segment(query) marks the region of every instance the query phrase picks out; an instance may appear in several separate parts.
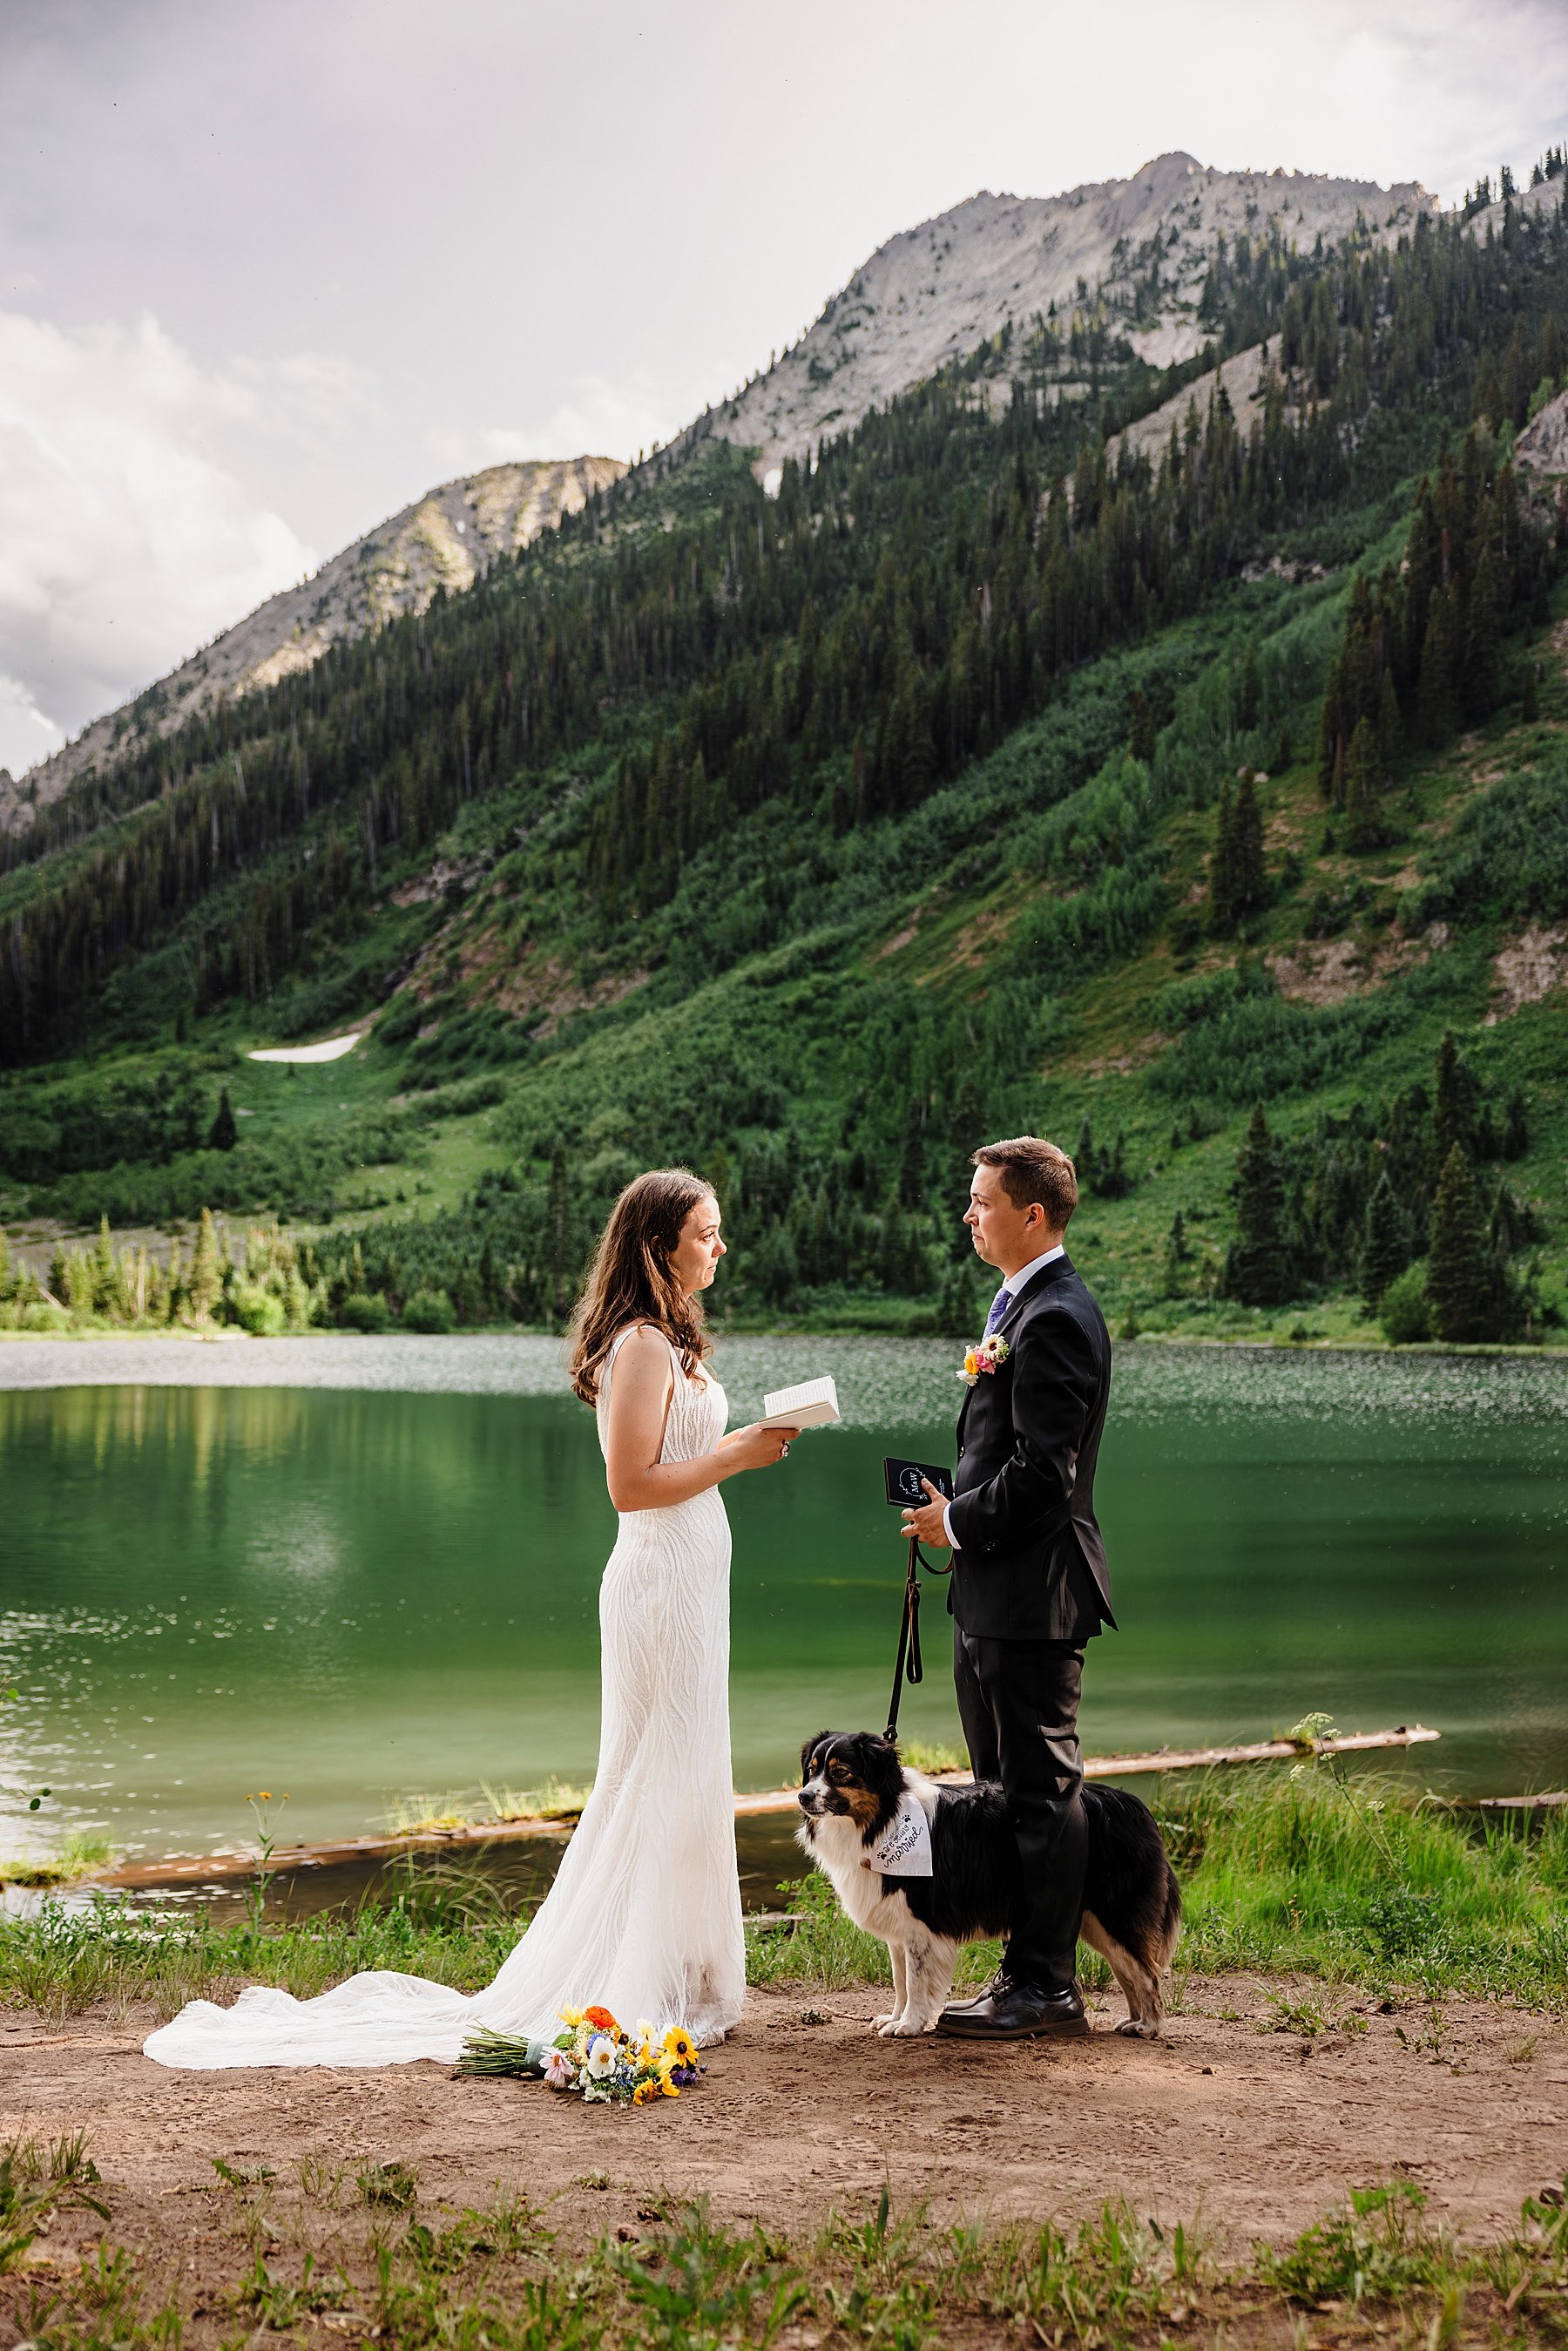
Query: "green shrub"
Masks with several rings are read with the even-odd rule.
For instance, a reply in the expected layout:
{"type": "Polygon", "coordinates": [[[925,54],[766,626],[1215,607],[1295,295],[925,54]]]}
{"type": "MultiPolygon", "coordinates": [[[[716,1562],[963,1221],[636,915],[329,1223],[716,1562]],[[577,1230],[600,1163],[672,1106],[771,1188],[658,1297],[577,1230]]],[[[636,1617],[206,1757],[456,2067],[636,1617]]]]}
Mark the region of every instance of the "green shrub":
{"type": "Polygon", "coordinates": [[[455,1326],[456,1318],[452,1301],[444,1290],[420,1290],[410,1297],[405,1305],[402,1319],[404,1327],[410,1332],[435,1334],[450,1333],[455,1326]]]}
{"type": "Polygon", "coordinates": [[[339,1311],[338,1321],[343,1327],[367,1334],[381,1333],[388,1329],[390,1318],[389,1308],[383,1299],[362,1292],[353,1292],[345,1299],[339,1311]]]}
{"type": "Polygon", "coordinates": [[[1386,1339],[1394,1345],[1417,1343],[1431,1338],[1430,1318],[1426,1288],[1426,1265],[1423,1259],[1397,1277],[1384,1291],[1379,1308],[1379,1318],[1386,1339]]]}
{"type": "Polygon", "coordinates": [[[26,1302],[11,1301],[0,1311],[0,1327],[37,1333],[55,1334],[70,1331],[74,1326],[71,1315],[63,1309],[41,1301],[26,1302]]]}
{"type": "Polygon", "coordinates": [[[254,1336],[275,1336],[283,1333],[286,1323],[286,1311],[284,1299],[273,1291],[253,1284],[236,1283],[233,1295],[233,1307],[235,1318],[244,1330],[254,1336]]]}

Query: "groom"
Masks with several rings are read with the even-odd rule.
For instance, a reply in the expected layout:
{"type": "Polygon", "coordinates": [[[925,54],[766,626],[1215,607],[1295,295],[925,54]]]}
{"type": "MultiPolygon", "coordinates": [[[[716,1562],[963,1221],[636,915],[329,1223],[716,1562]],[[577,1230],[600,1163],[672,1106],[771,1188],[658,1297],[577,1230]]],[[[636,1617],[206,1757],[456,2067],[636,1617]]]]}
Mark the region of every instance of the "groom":
{"type": "Polygon", "coordinates": [[[1106,1323],[1096,1301],[1064,1253],[1064,1236],[1078,1197],[1074,1163],[1053,1143],[1024,1135],[977,1150],[966,1221],[978,1256],[1002,1276],[960,1421],[955,1499],[950,1503],[927,1481],[928,1505],[904,1512],[906,1529],[927,1544],[951,1547],[957,1702],[976,1779],[1001,1780],[1018,1841],[1025,1902],[993,1983],[977,1999],[945,2009],[938,2031],[979,2041],[1083,2035],[1088,2029],[1075,1971],[1087,1855],[1076,1719],[1085,1642],[1114,1622],[1104,1549],[1094,1512],[1094,1474],[1109,1392],[1111,1353],[1106,1323]]]}

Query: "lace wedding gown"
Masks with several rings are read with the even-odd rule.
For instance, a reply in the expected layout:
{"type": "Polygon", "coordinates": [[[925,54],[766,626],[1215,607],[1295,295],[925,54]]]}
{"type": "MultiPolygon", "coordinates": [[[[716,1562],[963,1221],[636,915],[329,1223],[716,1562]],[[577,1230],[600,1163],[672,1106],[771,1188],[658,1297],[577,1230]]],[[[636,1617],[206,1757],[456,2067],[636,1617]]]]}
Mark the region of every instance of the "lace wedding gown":
{"type": "MultiPolygon", "coordinates": [[[[686,2024],[701,2043],[715,2042],[740,2018],[744,1994],[744,1952],[734,1840],[728,1702],[730,1532],[717,1488],[672,1507],[625,1514],[601,1583],[602,1711],[600,1756],[594,1788],[550,1891],[491,1986],[469,1997],[429,1980],[387,1971],[367,1971],[307,2001],[272,1988],[247,1988],[230,2009],[196,2000],[143,2044],[149,2055],[169,2067],[370,2066],[427,2059],[452,2063],[475,2028],[547,2037],[562,2007],[606,2003],[623,2023],[686,2024]]],[[[691,1460],[714,1449],[728,1417],[723,1390],[708,1375],[688,1381],[678,1361],[660,1461],[691,1460]]],[[[603,1449],[614,1359],[629,1329],[618,1334],[602,1374],[597,1418],[603,1449]]]]}

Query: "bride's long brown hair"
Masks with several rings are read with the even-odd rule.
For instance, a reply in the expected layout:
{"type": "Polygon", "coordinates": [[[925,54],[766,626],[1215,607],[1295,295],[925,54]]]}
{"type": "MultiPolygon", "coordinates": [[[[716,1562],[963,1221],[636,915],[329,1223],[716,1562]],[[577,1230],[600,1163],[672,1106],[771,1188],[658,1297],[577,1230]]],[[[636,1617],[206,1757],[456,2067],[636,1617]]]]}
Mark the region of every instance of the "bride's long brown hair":
{"type": "Polygon", "coordinates": [[[618,1196],[598,1244],[569,1328],[574,1341],[569,1370],[575,1393],[587,1405],[597,1404],[600,1367],[617,1333],[631,1322],[648,1322],[660,1330],[675,1350],[689,1378],[712,1350],[699,1300],[681,1291],[670,1272],[670,1261],[688,1215],[698,1201],[713,1196],[711,1186],[687,1168],[648,1171],[635,1178],[618,1196]]]}

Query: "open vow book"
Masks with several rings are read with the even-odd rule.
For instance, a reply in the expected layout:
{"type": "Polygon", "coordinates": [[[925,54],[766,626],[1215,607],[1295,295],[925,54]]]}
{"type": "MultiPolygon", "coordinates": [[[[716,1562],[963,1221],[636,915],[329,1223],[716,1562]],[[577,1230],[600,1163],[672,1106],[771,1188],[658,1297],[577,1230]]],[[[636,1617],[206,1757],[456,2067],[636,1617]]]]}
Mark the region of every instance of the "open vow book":
{"type": "Polygon", "coordinates": [[[835,1382],[831,1376],[809,1381],[764,1395],[764,1416],[760,1425],[764,1427],[806,1428],[840,1420],[835,1382]]]}

